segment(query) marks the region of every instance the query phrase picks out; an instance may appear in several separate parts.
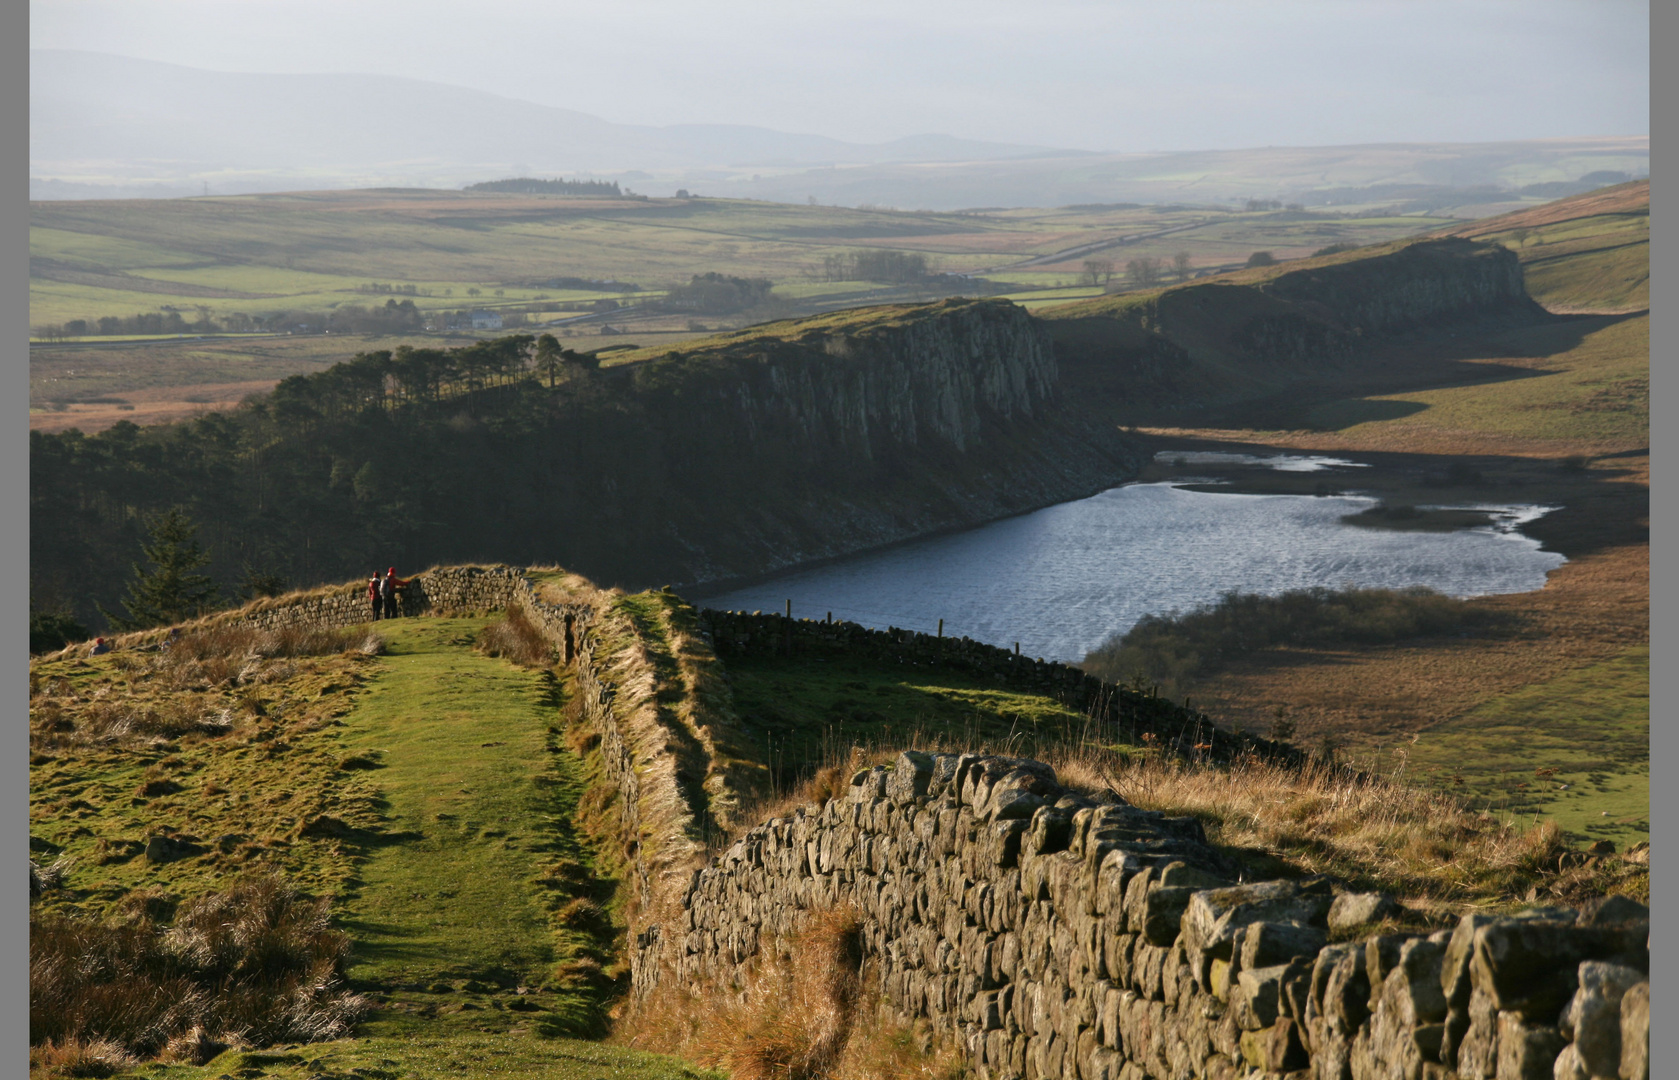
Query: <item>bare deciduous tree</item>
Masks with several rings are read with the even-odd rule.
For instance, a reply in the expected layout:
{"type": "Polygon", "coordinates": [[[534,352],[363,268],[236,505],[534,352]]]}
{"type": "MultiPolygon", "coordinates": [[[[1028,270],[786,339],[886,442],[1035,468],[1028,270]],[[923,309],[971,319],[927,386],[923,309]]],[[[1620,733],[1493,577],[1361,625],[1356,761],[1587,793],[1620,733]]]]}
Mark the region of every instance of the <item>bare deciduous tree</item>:
{"type": "Polygon", "coordinates": [[[1084,284],[1093,286],[1106,285],[1111,279],[1116,269],[1115,263],[1111,259],[1101,258],[1084,259],[1081,280],[1084,284]]]}
{"type": "Polygon", "coordinates": [[[1186,251],[1180,251],[1174,255],[1172,262],[1173,271],[1180,283],[1187,280],[1191,266],[1191,255],[1186,251]]]}

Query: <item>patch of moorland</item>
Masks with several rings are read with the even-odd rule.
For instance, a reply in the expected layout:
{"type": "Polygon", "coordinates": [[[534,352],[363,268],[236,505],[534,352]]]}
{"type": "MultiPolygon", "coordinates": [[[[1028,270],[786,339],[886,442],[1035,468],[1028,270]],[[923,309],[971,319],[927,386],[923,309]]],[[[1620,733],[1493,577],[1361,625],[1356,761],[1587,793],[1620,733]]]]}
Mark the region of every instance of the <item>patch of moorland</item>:
{"type": "Polygon", "coordinates": [[[135,890],[201,894],[246,868],[273,869],[313,894],[335,893],[353,872],[351,854],[332,837],[304,831],[323,816],[350,828],[372,828],[378,820],[373,789],[367,778],[377,761],[350,760],[332,736],[366,681],[383,642],[367,630],[261,633],[231,626],[187,633],[167,651],[122,649],[100,656],[57,655],[31,663],[31,848],[77,867],[68,885],[42,900],[43,909],[98,917],[135,890]],[[144,852],[159,837],[154,858],[144,852]]]}
{"type": "Polygon", "coordinates": [[[599,1034],[619,980],[611,871],[573,824],[588,774],[559,738],[565,681],[474,651],[487,620],[425,618],[339,631],[257,631],[235,626],[189,628],[167,651],[126,648],[101,656],[41,658],[32,666],[32,846],[45,889],[33,905],[35,919],[55,932],[34,934],[34,988],[50,994],[51,944],[108,960],[66,967],[81,974],[79,1030],[41,1032],[31,1071],[43,1075],[132,1075],[447,1076],[478,1068],[541,1077],[588,1077],[603,1069],[652,1078],[693,1075],[676,1063],[575,1039],[599,1034]],[[213,941],[200,948],[193,927],[219,910],[272,928],[268,952],[256,930],[239,932],[254,959],[213,941]],[[289,986],[300,969],[326,997],[314,1012],[289,986]],[[251,881],[263,882],[278,902],[253,901],[251,881]],[[139,1000],[176,1002],[147,1014],[139,1000]],[[160,1052],[174,1063],[138,1064],[160,1052]]]}
{"type": "Polygon", "coordinates": [[[1573,842],[1610,841],[1623,848],[1650,840],[1649,691],[1649,649],[1644,645],[1503,693],[1421,731],[1412,742],[1391,753],[1403,759],[1413,782],[1456,792],[1467,801],[1517,821],[1553,820],[1573,842]]]}
{"type": "Polygon", "coordinates": [[[1482,368],[1482,379],[1400,392],[1339,397],[1326,395],[1297,403],[1293,427],[1322,433],[1322,443],[1343,448],[1458,454],[1495,453],[1553,457],[1557,461],[1581,455],[1595,457],[1645,448],[1649,424],[1649,329],[1647,314],[1585,318],[1559,325],[1513,329],[1486,335],[1452,351],[1471,354],[1461,362],[1482,368]]]}

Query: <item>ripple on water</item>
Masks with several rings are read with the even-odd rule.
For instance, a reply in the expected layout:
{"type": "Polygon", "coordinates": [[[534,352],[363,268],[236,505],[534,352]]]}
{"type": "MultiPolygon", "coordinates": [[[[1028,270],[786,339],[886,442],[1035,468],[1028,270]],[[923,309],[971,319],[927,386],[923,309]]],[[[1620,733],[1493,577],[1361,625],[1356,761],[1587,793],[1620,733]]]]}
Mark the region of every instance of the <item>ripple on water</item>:
{"type": "Polygon", "coordinates": [[[1257,466],[1283,472],[1312,472],[1344,467],[1365,468],[1367,464],[1346,459],[1319,455],[1295,455],[1285,454],[1259,455],[1222,451],[1158,451],[1153,458],[1156,463],[1180,466],[1193,465],[1222,465],[1257,466]]]}
{"type": "Polygon", "coordinates": [[[933,632],[942,617],[946,635],[967,637],[1050,659],[1075,660],[1146,614],[1192,609],[1232,590],[1268,594],[1309,587],[1428,587],[1459,597],[1535,590],[1565,559],[1519,532],[1519,526],[1554,508],[1502,505],[1499,524],[1447,533],[1348,527],[1339,519],[1375,504],[1375,499],[1198,492],[1156,482],[1130,485],[966,531],[851,557],[701,600],[701,606],[725,609],[780,611],[790,598],[795,616],[844,619],[875,627],[895,626],[933,632]]]}

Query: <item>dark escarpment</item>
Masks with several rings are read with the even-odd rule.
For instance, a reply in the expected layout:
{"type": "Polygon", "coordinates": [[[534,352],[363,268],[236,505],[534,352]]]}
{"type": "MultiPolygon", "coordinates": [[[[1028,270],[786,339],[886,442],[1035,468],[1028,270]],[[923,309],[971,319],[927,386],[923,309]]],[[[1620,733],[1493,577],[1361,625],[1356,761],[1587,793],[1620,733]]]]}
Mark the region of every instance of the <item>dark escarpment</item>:
{"type": "Polygon", "coordinates": [[[665,576],[691,582],[761,573],[951,528],[961,528],[1093,492],[1131,476],[1137,463],[1115,431],[1066,406],[1048,333],[1022,309],[1001,301],[948,301],[938,305],[879,309],[843,320],[811,320],[768,327],[696,350],[647,361],[618,377],[664,446],[669,479],[659,497],[675,545],[665,576]]]}
{"type": "Polygon", "coordinates": [[[180,505],[201,525],[216,577],[233,581],[246,563],[300,582],[348,578],[374,567],[480,560],[566,564],[602,581],[633,586],[753,575],[943,530],[960,528],[1093,493],[1133,475],[1137,463],[1116,430],[1064,405],[1049,335],[1026,311],[1006,301],[962,301],[890,307],[755,328],[641,362],[570,373],[550,386],[518,349],[457,358],[437,352],[427,373],[413,355],[367,354],[315,376],[290,378],[267,398],[195,422],[144,429],[122,424],[96,436],[35,434],[32,443],[32,571],[38,584],[91,608],[94,598],[113,607],[151,512],[180,505]]]}
{"type": "Polygon", "coordinates": [[[1526,292],[1517,255],[1500,245],[1443,238],[1322,257],[1146,293],[1106,298],[1054,309],[1046,314],[1072,392],[1094,391],[1135,404],[1196,407],[1240,401],[1359,363],[1362,346],[1397,334],[1470,322],[1525,323],[1551,318],[1526,292]]]}

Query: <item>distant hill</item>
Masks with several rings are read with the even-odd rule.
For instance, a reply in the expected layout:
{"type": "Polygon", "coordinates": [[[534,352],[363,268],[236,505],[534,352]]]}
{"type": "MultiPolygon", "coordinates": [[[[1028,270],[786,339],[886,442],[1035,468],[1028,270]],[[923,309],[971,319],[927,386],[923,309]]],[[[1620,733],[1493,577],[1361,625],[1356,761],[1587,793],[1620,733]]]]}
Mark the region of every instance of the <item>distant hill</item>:
{"type": "Polygon", "coordinates": [[[1194,203],[1269,198],[1311,207],[1361,205],[1392,206],[1411,212],[1451,209],[1460,218],[1499,213],[1507,202],[1568,194],[1606,182],[1581,179],[1596,174],[1648,175],[1649,141],[1646,135],[1535,140],[1471,144],[1442,143],[1372,144],[1321,147],[1273,147],[1162,153],[1120,153],[940,164],[888,163],[864,167],[816,169],[704,184],[706,194],[851,205],[868,203],[909,208],[956,209],[969,207],[1066,206],[1094,203],[1194,203]]]}
{"type": "Polygon", "coordinates": [[[924,135],[871,145],[747,126],[705,125],[642,126],[615,124],[591,115],[425,80],[358,74],[237,74],[75,50],[32,50],[30,77],[31,194],[34,198],[197,194],[206,180],[219,193],[400,183],[448,186],[515,175],[598,174],[654,169],[779,168],[914,161],[971,161],[1045,153],[1047,148],[924,135]]]}
{"type": "Polygon", "coordinates": [[[670,195],[683,188],[709,196],[942,210],[1128,202],[1161,203],[1277,198],[1314,205],[1377,202],[1417,210],[1472,206],[1466,217],[1499,212],[1499,200],[1566,195],[1593,174],[1648,175],[1649,136],[1589,137],[1474,144],[1428,143],[1266,148],[1166,153],[1098,153],[922,134],[872,145],[740,125],[639,126],[422,79],[360,74],[234,74],[76,50],[33,50],[31,54],[30,126],[31,199],[120,198],[242,193],[384,186],[452,187],[513,176],[567,176],[614,180],[644,195],[670,195]]]}

